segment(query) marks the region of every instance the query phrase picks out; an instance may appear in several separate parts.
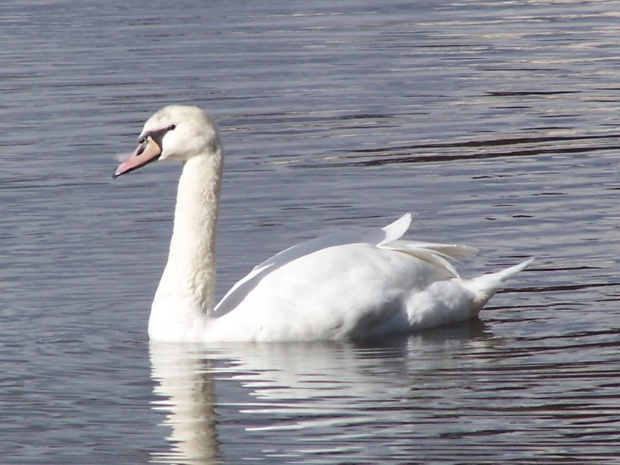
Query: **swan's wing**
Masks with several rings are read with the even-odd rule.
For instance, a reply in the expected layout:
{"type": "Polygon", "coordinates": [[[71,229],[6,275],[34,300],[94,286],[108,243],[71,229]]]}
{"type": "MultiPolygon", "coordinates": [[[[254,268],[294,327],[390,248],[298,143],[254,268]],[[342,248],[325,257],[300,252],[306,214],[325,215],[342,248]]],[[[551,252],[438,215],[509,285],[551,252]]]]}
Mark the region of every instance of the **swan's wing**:
{"type": "Polygon", "coordinates": [[[411,220],[411,214],[405,214],[396,221],[383,228],[362,232],[353,231],[328,235],[304,242],[289,248],[275,255],[257,266],[246,276],[234,285],[216,306],[214,311],[217,316],[223,315],[234,309],[265,276],[292,261],[325,248],[357,243],[365,243],[374,245],[381,248],[405,253],[432,264],[448,273],[452,277],[459,278],[458,273],[449,260],[459,259],[475,254],[478,250],[467,246],[400,240],[409,227],[411,220]]]}
{"type": "Polygon", "coordinates": [[[351,231],[327,235],[298,244],[282,251],[257,266],[247,275],[235,284],[226,294],[213,310],[218,317],[227,313],[236,307],[261,280],[265,275],[294,260],[325,248],[354,243],[367,243],[381,246],[398,241],[408,229],[411,222],[411,214],[407,213],[394,222],[383,228],[360,232],[351,231]]]}
{"type": "Polygon", "coordinates": [[[468,246],[460,245],[451,245],[435,243],[396,240],[382,247],[384,248],[405,253],[432,264],[447,271],[451,275],[455,278],[460,277],[457,271],[450,262],[450,260],[457,260],[477,253],[477,249],[468,246]]]}
{"type": "Polygon", "coordinates": [[[473,247],[463,245],[447,244],[412,241],[395,241],[387,245],[388,248],[399,249],[423,249],[430,250],[440,255],[444,256],[444,258],[458,260],[477,254],[478,250],[473,247]]]}

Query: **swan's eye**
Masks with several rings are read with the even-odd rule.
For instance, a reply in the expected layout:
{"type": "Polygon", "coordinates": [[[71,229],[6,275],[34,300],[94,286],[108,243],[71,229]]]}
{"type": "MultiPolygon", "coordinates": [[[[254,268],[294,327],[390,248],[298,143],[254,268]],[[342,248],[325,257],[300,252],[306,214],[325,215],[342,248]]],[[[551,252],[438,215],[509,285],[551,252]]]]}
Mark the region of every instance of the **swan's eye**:
{"type": "Polygon", "coordinates": [[[158,130],[151,130],[147,132],[138,140],[139,144],[143,144],[147,141],[149,137],[155,141],[160,147],[162,144],[162,140],[168,131],[174,130],[176,127],[175,123],[168,126],[158,130]]]}

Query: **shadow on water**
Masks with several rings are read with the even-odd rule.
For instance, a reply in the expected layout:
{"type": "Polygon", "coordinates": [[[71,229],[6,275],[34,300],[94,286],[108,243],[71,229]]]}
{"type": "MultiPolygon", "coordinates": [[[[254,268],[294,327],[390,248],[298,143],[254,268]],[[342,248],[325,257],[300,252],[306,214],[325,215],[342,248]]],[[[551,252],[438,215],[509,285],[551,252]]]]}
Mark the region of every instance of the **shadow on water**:
{"type": "Polygon", "coordinates": [[[485,139],[448,143],[426,143],[365,149],[351,150],[345,154],[331,156],[327,159],[320,159],[303,162],[294,162],[293,166],[299,168],[344,167],[357,165],[370,167],[397,164],[432,163],[459,161],[488,160],[498,158],[530,157],[550,155],[557,156],[573,154],[584,154],[615,150],[620,149],[619,136],[615,135],[589,136],[535,137],[485,139]]]}

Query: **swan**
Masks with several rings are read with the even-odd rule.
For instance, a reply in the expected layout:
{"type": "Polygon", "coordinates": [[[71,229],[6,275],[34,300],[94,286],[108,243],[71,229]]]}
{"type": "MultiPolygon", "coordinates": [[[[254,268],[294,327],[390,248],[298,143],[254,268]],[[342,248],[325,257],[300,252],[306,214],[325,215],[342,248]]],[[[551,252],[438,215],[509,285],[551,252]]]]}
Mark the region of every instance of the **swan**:
{"type": "Polygon", "coordinates": [[[153,300],[148,328],[149,339],[157,341],[209,343],[213,342],[338,340],[380,336],[392,333],[414,331],[466,320],[475,317],[491,297],[504,285],[505,281],[524,269],[531,259],[498,272],[464,280],[449,261],[473,254],[476,250],[468,246],[409,241],[401,239],[411,223],[411,214],[406,214],[385,227],[362,232],[348,231],[317,238],[286,249],[258,265],[227,292],[218,304],[213,305],[216,271],[215,246],[223,156],[222,144],[216,124],[201,108],[193,106],[170,105],[161,109],[148,119],[139,137],[137,150],[114,170],[114,179],[158,160],[178,160],[183,165],[179,183],[168,260],[153,300]]]}

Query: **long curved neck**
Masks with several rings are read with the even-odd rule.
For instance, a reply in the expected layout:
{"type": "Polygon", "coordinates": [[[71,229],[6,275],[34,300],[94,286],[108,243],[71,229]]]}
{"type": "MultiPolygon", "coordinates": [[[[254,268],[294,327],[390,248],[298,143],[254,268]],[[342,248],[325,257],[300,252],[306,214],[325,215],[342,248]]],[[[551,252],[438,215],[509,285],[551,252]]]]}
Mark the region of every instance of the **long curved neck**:
{"type": "MultiPolygon", "coordinates": [[[[190,327],[204,320],[213,310],[216,266],[215,248],[220,186],[223,161],[220,147],[214,152],[194,157],[185,162],[179,182],[173,232],[167,264],[161,279],[153,304],[149,332],[156,326],[165,325],[190,327]]],[[[168,331],[175,329],[169,327],[168,331]]]]}

